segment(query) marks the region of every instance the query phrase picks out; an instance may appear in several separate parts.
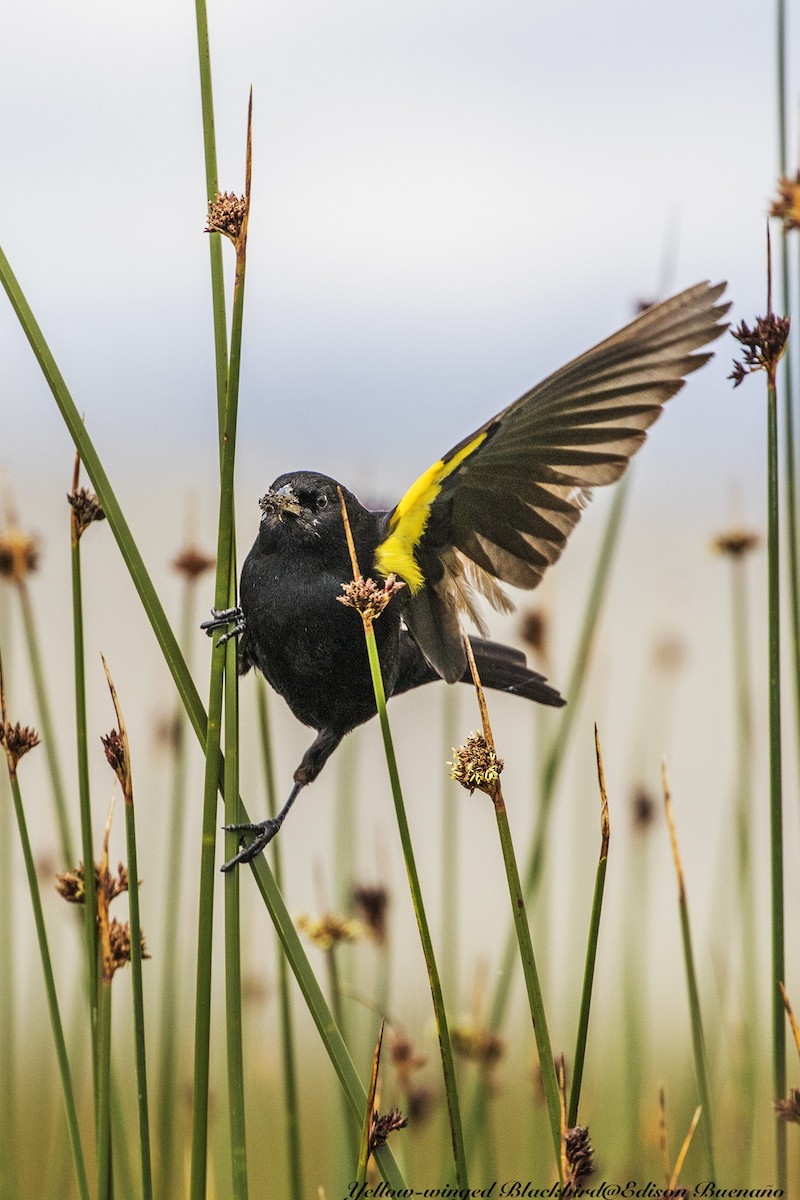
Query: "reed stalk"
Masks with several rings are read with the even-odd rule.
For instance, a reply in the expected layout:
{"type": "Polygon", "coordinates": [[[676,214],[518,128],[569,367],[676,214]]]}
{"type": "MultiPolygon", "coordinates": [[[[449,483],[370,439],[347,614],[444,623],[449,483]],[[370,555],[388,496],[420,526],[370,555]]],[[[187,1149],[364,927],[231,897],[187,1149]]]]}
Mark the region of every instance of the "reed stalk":
{"type": "MultiPolygon", "coordinates": [[[[108,520],[111,529],[198,740],[205,752],[209,728],[219,738],[221,704],[215,721],[206,712],[121,507],[95,447],[43,335],[4,254],[0,248],[0,280],[27,337],[108,520]]],[[[359,1123],[363,1114],[364,1089],[336,1027],[266,861],[261,856],[250,865],[260,892],[331,1062],[349,1097],[352,1111],[359,1123]]],[[[405,1185],[389,1148],[381,1147],[374,1155],[387,1183],[396,1189],[405,1185]]],[[[211,814],[210,829],[204,828],[203,837],[214,846],[216,811],[211,814]]],[[[250,818],[240,798],[238,820],[246,824],[250,818]]],[[[223,670],[222,655],[212,655],[212,669],[223,670]]],[[[207,909],[199,924],[203,931],[210,926],[207,909]]],[[[207,969],[210,977],[210,949],[209,945],[207,969]]]]}
{"type": "MultiPolygon", "coordinates": [[[[97,903],[95,877],[93,867],[94,859],[89,771],[86,697],[82,575],[80,542],[83,531],[76,507],[70,509],[70,530],[76,734],[77,768],[82,852],[84,867],[85,906],[84,910],[87,992],[89,1011],[95,1114],[97,1120],[98,1022],[98,999],[99,965],[97,931],[97,903]]],[[[71,496],[77,497],[80,474],[80,456],[76,453],[72,481],[71,496]]]]}
{"type": "MultiPolygon", "coordinates": [[[[303,1188],[299,1095],[295,1046],[295,1035],[290,993],[287,956],[279,951],[277,958],[281,1037],[281,1048],[290,1200],[302,1200],[303,1188]]],[[[278,813],[278,804],[274,768],[267,687],[263,678],[258,677],[256,688],[259,732],[265,780],[268,816],[273,819],[278,813]]],[[[283,877],[281,843],[279,838],[273,841],[273,869],[277,888],[282,891],[283,877]]]]}
{"type": "Polygon", "coordinates": [[[78,1190],[80,1200],[89,1200],[88,1180],[82,1148],[72,1076],[68,1057],[39,888],[17,770],[19,758],[38,743],[38,736],[31,730],[13,729],[8,719],[1,663],[0,664],[0,732],[7,762],[9,780],[28,884],[45,984],[49,1016],[53,1035],[61,1080],[69,1135],[78,1190]],[[21,733],[27,745],[15,747],[15,734],[21,733]]]}
{"type": "Polygon", "coordinates": [[[691,1023],[693,1048],[698,1094],[702,1116],[708,1178],[716,1180],[713,1125],[706,1050],[692,941],[684,874],[679,852],[666,765],[662,760],[662,782],[664,802],[678,887],[678,900],[691,1023]]]}
{"type": "MultiPolygon", "coordinates": [[[[429,978],[441,1056],[457,1185],[461,1190],[468,1190],[466,1159],[453,1054],[438,968],[429,929],[408,823],[387,711],[385,694],[373,624],[373,616],[356,602],[353,606],[357,608],[362,619],[374,692],[397,821],[411,895],[429,978]]],[[[361,578],[344,498],[340,488],[339,497],[355,582],[361,578]]]]}
{"type": "Polygon", "coordinates": [[[595,724],[595,743],[598,779],[601,804],[601,845],[596,877],[588,939],[577,1035],[567,1120],[567,1124],[571,1128],[577,1125],[595,968],[610,838],[610,828],[608,804],[598,730],[595,724]]]}

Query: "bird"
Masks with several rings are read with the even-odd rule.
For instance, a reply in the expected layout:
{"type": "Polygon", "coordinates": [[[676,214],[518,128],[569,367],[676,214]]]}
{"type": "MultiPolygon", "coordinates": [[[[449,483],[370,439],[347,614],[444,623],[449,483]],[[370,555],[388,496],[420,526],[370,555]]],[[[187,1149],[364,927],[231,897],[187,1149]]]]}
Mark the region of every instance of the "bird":
{"type": "Polygon", "coordinates": [[[441,678],[449,683],[470,681],[461,617],[470,617],[482,635],[470,639],[482,684],[557,708],[566,702],[542,675],[528,668],[523,653],[488,639],[476,601],[482,595],[496,610],[509,611],[514,607],[502,585],[531,590],[560,555],[595,487],[612,484],[621,476],[666,402],[682,388],[686,377],[714,356],[704,349],[724,332],[729,303],[719,302],[727,285],[705,281],[646,309],[626,326],[556,371],[460,441],[423,473],[390,510],[371,511],[330,475],[304,470],[279,475],[262,498],[258,534],[242,566],[238,607],[214,611],[202,627],[210,634],[227,627],[217,644],[238,636],[237,661],[240,674],[257,667],[299,721],[317,732],[296,770],[289,798],[274,819],[224,827],[239,834],[241,849],[221,870],[253,860],[276,835],[302,788],[313,782],[344,737],[377,713],[360,615],[338,601],[352,571],[341,504],[345,504],[358,561],[371,577],[399,582],[374,627],[387,699],[441,678]]]}

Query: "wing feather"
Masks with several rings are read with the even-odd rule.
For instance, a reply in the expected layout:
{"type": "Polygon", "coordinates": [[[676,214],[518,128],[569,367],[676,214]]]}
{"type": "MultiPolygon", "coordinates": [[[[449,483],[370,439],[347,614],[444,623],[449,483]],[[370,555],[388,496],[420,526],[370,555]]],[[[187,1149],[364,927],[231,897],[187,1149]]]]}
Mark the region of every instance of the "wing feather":
{"type": "Polygon", "coordinates": [[[409,628],[436,669],[447,679],[460,679],[465,665],[457,611],[474,607],[466,587],[471,582],[495,604],[502,593],[496,581],[523,588],[534,588],[549,565],[557,560],[593,489],[618,480],[662,411],[663,404],[684,386],[685,377],[713,357],[702,350],[727,328],[722,322],[730,305],[717,303],[727,285],[703,282],[644,312],[632,322],[541,382],[461,442],[418,479],[386,519],[385,535],[377,550],[375,566],[383,575],[393,572],[405,580],[413,597],[407,609],[409,628]],[[465,569],[454,555],[467,560],[465,569]]]}

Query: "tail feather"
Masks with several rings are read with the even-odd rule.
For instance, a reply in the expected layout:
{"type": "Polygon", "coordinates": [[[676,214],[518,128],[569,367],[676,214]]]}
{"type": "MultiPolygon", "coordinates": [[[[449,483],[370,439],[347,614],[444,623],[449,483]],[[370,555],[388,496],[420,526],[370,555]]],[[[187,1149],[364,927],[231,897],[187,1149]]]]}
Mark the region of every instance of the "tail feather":
{"type": "MultiPolygon", "coordinates": [[[[558,691],[547,683],[544,676],[528,667],[523,653],[503,644],[472,636],[471,643],[480,679],[484,687],[517,695],[536,702],[555,707],[562,707],[566,702],[558,691]]],[[[400,645],[400,673],[392,694],[399,694],[442,678],[425,658],[413,638],[404,631],[400,645]]],[[[471,674],[468,666],[458,681],[471,684],[471,674]]]]}

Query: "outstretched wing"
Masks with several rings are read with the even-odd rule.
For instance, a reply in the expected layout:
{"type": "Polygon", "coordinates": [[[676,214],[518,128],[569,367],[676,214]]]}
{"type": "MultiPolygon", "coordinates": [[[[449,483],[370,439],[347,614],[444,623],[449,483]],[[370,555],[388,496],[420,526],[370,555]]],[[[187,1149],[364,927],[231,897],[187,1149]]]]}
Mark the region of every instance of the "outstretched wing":
{"type": "Polygon", "coordinates": [[[730,304],[716,304],[727,285],[704,282],[648,309],[628,325],[547,378],[462,441],[418,479],[386,518],[385,536],[376,553],[375,568],[384,575],[394,573],[407,582],[413,597],[405,612],[408,625],[429,661],[449,682],[462,676],[465,663],[457,610],[469,605],[470,589],[475,586],[494,603],[508,603],[495,581],[533,589],[549,565],[556,561],[593,488],[619,479],[667,400],[683,386],[684,378],[713,356],[696,352],[717,338],[727,326],[721,323],[730,304]]]}

